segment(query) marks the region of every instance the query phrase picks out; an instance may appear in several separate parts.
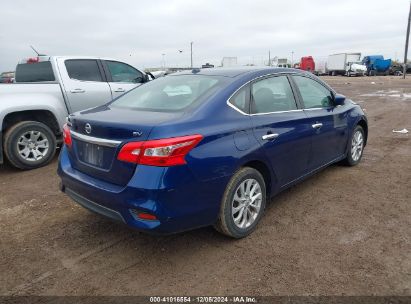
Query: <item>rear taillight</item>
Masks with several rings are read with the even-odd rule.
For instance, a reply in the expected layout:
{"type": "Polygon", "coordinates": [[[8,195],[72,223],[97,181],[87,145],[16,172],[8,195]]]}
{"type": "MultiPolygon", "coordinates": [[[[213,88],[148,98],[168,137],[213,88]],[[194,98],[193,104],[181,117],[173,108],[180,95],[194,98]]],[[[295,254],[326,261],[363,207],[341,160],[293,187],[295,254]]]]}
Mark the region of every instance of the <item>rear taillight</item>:
{"type": "Polygon", "coordinates": [[[156,216],[152,214],[146,213],[140,212],[142,213],[138,213],[138,215],[137,215],[139,219],[148,220],[157,220],[157,217],[156,216]]]}
{"type": "Polygon", "coordinates": [[[117,158],[121,161],[153,166],[169,166],[182,165],[186,163],[185,156],[202,140],[203,136],[201,135],[190,135],[192,136],[187,136],[139,142],[131,142],[124,145],[120,151],[117,158]]]}
{"type": "Polygon", "coordinates": [[[68,146],[69,147],[73,146],[72,145],[72,140],[69,126],[66,123],[63,127],[63,134],[64,144],[68,146]]]}

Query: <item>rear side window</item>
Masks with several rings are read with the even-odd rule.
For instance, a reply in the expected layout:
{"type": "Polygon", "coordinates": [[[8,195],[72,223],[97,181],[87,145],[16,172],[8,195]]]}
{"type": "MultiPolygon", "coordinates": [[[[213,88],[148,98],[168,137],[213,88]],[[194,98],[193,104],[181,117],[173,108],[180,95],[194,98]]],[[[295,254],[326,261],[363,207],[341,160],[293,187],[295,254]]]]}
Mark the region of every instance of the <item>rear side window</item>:
{"type": "Polygon", "coordinates": [[[139,71],[132,67],[124,63],[112,61],[106,61],[107,66],[111,75],[113,83],[114,82],[139,83],[143,82],[143,74],[139,71]]]}
{"type": "Polygon", "coordinates": [[[250,86],[246,85],[237,92],[229,101],[229,103],[233,105],[236,108],[247,114],[249,113],[248,105],[249,87],[250,86]]]}
{"type": "Polygon", "coordinates": [[[35,63],[17,64],[15,78],[16,82],[38,82],[51,81],[55,81],[55,78],[52,67],[51,62],[47,61],[35,63]]]}
{"type": "Polygon", "coordinates": [[[102,78],[100,70],[98,65],[97,60],[82,59],[80,60],[65,60],[65,64],[68,74],[71,79],[86,81],[90,81],[101,82],[102,78]]]}
{"type": "Polygon", "coordinates": [[[299,76],[293,76],[299,90],[304,103],[304,107],[309,109],[310,108],[317,108],[328,107],[332,106],[333,95],[332,95],[331,91],[319,83],[307,77],[299,76]]]}
{"type": "Polygon", "coordinates": [[[252,114],[258,114],[293,110],[297,109],[297,107],[291,87],[287,77],[285,76],[276,76],[261,80],[253,84],[252,89],[252,95],[251,110],[252,114]]]}

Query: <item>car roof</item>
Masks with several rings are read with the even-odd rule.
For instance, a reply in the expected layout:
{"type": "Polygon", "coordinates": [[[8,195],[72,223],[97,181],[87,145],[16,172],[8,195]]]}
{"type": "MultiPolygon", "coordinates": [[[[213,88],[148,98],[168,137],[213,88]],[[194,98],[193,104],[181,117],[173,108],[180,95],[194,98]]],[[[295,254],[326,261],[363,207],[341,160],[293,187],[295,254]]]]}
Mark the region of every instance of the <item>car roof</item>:
{"type": "Polygon", "coordinates": [[[245,66],[245,67],[218,68],[204,68],[200,69],[198,68],[194,68],[191,70],[187,70],[174,73],[169,75],[191,75],[195,74],[198,75],[219,76],[235,78],[235,77],[248,75],[254,74],[259,72],[271,73],[294,72],[300,72],[302,71],[290,68],[265,67],[249,67],[245,66]]]}
{"type": "Polygon", "coordinates": [[[96,59],[104,60],[117,61],[124,62],[118,59],[105,57],[93,56],[77,56],[79,55],[71,56],[59,56],[61,55],[56,56],[40,55],[42,56],[37,56],[39,57],[44,61],[55,59],[61,59],[65,60],[76,59],[91,59],[98,60],[96,59]]]}
{"type": "Polygon", "coordinates": [[[119,61],[124,62],[120,60],[119,59],[107,57],[93,56],[59,56],[60,58],[67,59],[95,59],[106,60],[115,61],[119,61]]]}

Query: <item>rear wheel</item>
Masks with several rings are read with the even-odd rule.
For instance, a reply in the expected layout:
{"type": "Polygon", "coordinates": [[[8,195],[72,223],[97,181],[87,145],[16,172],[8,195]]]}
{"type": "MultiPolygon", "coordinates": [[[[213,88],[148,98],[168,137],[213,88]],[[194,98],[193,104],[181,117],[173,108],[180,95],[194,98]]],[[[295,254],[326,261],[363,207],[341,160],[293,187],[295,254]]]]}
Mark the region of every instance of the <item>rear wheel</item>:
{"type": "Polygon", "coordinates": [[[256,227],[264,212],[266,201],[266,188],[264,179],[258,171],[252,168],[246,167],[236,172],[228,184],[221,203],[220,211],[218,220],[215,226],[217,230],[226,235],[235,238],[243,238],[252,232],[256,227]]]}
{"type": "Polygon", "coordinates": [[[346,159],[344,161],[346,165],[353,166],[357,165],[361,160],[365,143],[365,136],[363,128],[361,126],[357,125],[352,135],[350,143],[349,151],[348,151],[346,159]]]}
{"type": "Polygon", "coordinates": [[[56,140],[55,136],[48,126],[42,123],[33,121],[25,121],[16,124],[5,132],[4,148],[6,157],[12,165],[20,169],[25,169],[25,170],[37,168],[45,165],[50,162],[55,154],[56,144],[56,140]]]}

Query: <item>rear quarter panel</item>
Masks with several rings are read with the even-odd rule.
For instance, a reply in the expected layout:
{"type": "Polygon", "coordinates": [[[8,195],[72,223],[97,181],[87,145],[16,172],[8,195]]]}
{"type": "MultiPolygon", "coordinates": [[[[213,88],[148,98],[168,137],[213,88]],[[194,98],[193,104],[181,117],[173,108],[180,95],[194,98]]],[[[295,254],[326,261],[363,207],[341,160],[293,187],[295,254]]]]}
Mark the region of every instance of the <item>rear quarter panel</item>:
{"type": "Polygon", "coordinates": [[[0,129],[2,129],[4,117],[9,113],[32,110],[46,110],[51,112],[56,118],[61,128],[68,113],[59,83],[40,83],[32,84],[26,83],[24,84],[15,84],[4,86],[0,86],[0,129]]]}

